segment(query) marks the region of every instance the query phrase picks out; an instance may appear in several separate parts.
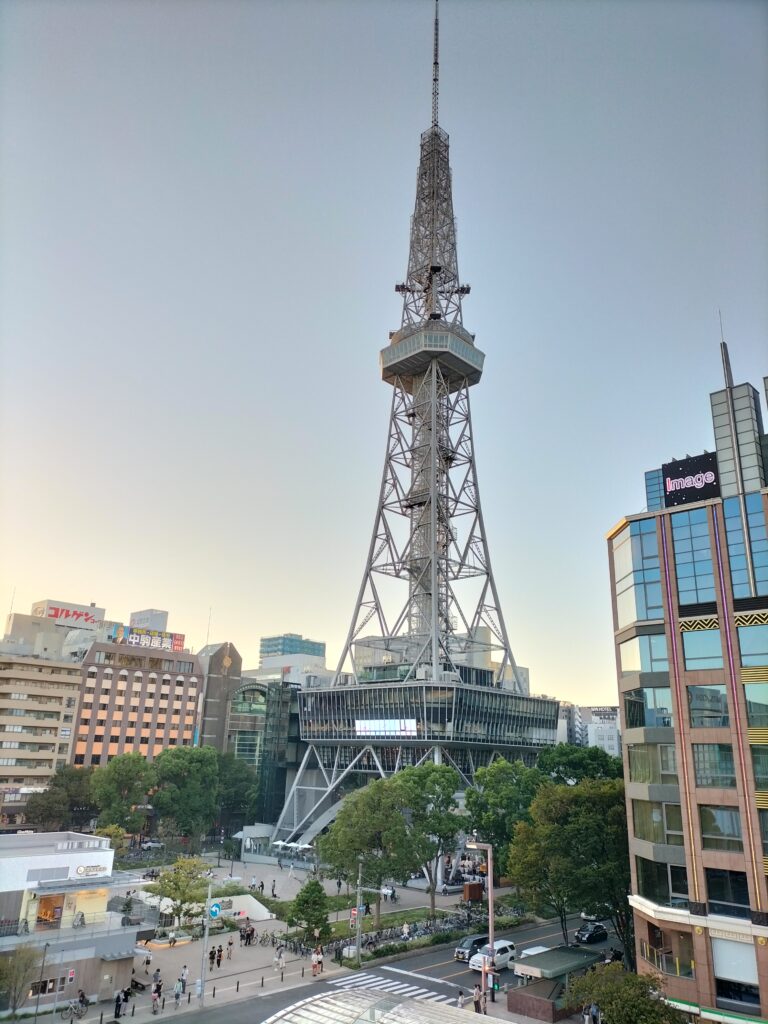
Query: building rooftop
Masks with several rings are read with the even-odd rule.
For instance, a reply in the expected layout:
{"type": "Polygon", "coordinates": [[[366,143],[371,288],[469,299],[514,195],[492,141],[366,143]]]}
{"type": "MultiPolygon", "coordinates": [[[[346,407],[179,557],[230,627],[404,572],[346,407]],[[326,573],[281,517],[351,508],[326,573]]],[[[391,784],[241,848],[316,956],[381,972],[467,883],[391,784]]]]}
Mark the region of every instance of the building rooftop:
{"type": "Polygon", "coordinates": [[[604,958],[605,954],[603,950],[598,951],[586,949],[582,947],[560,946],[553,949],[526,957],[514,963],[514,970],[516,974],[545,979],[558,979],[577,971],[586,969],[604,958]]]}
{"type": "Polygon", "coordinates": [[[109,838],[70,832],[40,832],[38,833],[21,833],[0,835],[0,858],[11,858],[49,855],[53,852],[59,852],[88,849],[111,850],[109,838]]]}

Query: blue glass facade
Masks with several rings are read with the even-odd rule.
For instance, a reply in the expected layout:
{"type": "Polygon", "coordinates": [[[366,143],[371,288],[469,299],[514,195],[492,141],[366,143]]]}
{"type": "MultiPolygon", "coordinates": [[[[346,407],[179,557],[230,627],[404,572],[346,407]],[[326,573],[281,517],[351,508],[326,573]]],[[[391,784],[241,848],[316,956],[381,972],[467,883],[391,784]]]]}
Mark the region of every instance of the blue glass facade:
{"type": "Polygon", "coordinates": [[[750,551],[755,581],[754,592],[749,577],[749,570],[740,501],[738,497],[726,498],[723,502],[731,580],[734,598],[745,598],[768,595],[768,534],[761,496],[759,493],[747,494],[744,499],[749,537],[750,551]]]}
{"type": "Polygon", "coordinates": [[[632,521],[613,541],[613,557],[618,620],[620,629],[636,621],[662,619],[663,611],[659,556],[655,519],[632,521]]]}
{"type": "Polygon", "coordinates": [[[681,605],[715,602],[715,586],[706,507],[674,513],[671,518],[678,599],[681,605]]]}

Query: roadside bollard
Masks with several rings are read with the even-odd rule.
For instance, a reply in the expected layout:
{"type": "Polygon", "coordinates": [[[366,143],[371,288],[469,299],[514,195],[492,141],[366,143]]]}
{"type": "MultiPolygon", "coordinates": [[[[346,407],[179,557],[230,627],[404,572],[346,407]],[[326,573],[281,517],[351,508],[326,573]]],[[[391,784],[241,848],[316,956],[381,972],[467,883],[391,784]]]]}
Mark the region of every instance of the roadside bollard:
{"type": "Polygon", "coordinates": [[[165,997],[163,997],[162,1000],[161,1011],[164,1011],[165,1003],[165,997]]]}
{"type": "Polygon", "coordinates": [[[103,1024],[103,1012],[101,1012],[100,1015],[100,1020],[99,1024],[103,1024]]]}
{"type": "Polygon", "coordinates": [[[265,987],[264,986],[264,976],[262,976],[261,979],[261,988],[265,987]]]}
{"type": "Polygon", "coordinates": [[[188,1005],[190,1005],[191,1001],[191,989],[189,993],[188,991],[188,1005]]]}
{"type": "Polygon", "coordinates": [[[215,998],[216,992],[216,988],[214,984],[212,994],[212,998],[215,998]]]}
{"type": "Polygon", "coordinates": [[[236,992],[239,992],[239,988],[240,982],[238,978],[236,985],[236,992]]]}
{"type": "Polygon", "coordinates": [[[131,1017],[135,1016],[135,1001],[132,1006],[131,1013],[131,1017]]]}
{"type": "Polygon", "coordinates": [[[302,979],[304,978],[305,972],[305,968],[306,967],[302,966],[301,975],[302,979]]]}
{"type": "Polygon", "coordinates": [[[281,983],[283,982],[284,978],[284,973],[282,969],[281,971],[281,983]]]}

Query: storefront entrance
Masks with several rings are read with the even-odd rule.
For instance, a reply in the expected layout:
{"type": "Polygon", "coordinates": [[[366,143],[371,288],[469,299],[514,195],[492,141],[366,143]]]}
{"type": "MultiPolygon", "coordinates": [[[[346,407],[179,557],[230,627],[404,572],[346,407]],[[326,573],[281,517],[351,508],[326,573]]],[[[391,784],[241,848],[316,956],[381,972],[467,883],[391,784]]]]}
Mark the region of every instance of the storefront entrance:
{"type": "Polygon", "coordinates": [[[56,929],[60,928],[64,902],[64,898],[63,894],[41,896],[38,901],[37,916],[37,927],[40,929],[56,929]]]}

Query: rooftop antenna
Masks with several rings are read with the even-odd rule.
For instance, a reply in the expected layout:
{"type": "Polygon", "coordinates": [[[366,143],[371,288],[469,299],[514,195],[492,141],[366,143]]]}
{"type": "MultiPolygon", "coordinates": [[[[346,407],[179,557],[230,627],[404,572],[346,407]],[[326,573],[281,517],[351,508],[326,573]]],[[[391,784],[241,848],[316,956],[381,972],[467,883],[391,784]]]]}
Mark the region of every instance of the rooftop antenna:
{"type": "Polygon", "coordinates": [[[439,0],[435,0],[434,36],[433,61],[432,100],[432,128],[437,127],[438,123],[439,70],[439,0]]]}
{"type": "Polygon", "coordinates": [[[720,326],[721,340],[721,354],[726,388],[732,388],[734,387],[731,367],[727,345],[724,340],[723,323],[721,310],[718,307],[718,313],[720,326]]]}

